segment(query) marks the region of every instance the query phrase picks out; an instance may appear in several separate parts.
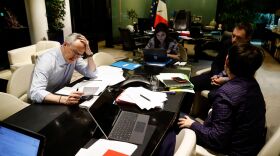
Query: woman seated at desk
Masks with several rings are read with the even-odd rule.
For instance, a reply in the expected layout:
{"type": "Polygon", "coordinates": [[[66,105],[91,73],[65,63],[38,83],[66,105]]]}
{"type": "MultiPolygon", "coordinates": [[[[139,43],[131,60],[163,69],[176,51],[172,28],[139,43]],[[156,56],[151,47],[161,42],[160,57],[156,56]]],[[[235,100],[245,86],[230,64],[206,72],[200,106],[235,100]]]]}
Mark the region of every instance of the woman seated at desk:
{"type": "Polygon", "coordinates": [[[167,55],[168,57],[173,59],[180,60],[180,56],[179,51],[178,44],[174,38],[169,37],[168,30],[169,32],[168,27],[167,25],[163,23],[160,23],[156,25],[154,36],[155,37],[151,38],[145,48],[149,49],[150,48],[162,48],[167,50],[167,55]]]}

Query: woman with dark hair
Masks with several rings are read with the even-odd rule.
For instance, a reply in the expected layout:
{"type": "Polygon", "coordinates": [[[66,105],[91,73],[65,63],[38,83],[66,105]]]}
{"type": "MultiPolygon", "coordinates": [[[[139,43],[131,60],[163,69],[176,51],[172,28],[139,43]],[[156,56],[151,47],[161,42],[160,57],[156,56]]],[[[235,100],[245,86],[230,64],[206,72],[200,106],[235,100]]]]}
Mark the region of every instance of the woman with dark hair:
{"type": "Polygon", "coordinates": [[[145,48],[149,49],[150,48],[162,48],[168,51],[167,52],[168,57],[174,59],[179,60],[180,58],[179,52],[179,48],[178,48],[176,40],[170,37],[168,31],[168,27],[167,25],[163,23],[158,23],[155,29],[154,37],[150,39],[148,43],[145,48]]]}

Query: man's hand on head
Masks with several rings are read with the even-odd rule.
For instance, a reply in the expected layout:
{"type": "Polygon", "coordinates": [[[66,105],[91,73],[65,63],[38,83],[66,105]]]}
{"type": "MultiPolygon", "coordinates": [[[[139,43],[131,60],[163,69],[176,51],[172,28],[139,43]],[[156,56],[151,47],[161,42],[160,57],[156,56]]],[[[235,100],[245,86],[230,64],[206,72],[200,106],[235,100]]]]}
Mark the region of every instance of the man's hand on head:
{"type": "Polygon", "coordinates": [[[85,51],[86,55],[91,55],[92,53],[89,45],[89,41],[85,38],[87,37],[82,36],[78,38],[80,39],[80,41],[85,44],[85,49],[86,47],[85,51]]]}

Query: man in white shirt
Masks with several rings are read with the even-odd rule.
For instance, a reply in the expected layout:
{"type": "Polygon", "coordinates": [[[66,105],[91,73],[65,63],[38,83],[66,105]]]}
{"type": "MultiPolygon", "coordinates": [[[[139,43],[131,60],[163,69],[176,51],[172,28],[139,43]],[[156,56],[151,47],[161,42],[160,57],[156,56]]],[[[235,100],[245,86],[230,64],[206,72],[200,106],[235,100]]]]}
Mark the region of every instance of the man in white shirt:
{"type": "Polygon", "coordinates": [[[29,99],[33,102],[38,103],[52,103],[68,105],[74,105],[79,103],[80,98],[83,94],[83,92],[75,91],[68,96],[55,95],[54,92],[60,89],[66,85],[70,83],[71,78],[74,71],[74,69],[86,77],[92,78],[95,74],[96,66],[92,58],[93,54],[90,49],[88,40],[82,35],[77,33],[73,33],[68,36],[63,43],[60,48],[53,48],[39,57],[36,63],[33,74],[32,81],[28,95],[29,99]],[[84,61],[82,57],[84,54],[87,58],[87,61],[84,61]]]}

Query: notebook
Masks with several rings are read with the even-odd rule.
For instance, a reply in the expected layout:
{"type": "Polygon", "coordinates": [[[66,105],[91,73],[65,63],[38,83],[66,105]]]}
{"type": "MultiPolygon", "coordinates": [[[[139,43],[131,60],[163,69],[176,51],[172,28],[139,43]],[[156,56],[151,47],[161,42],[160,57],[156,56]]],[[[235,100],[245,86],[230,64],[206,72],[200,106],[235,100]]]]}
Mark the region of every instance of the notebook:
{"type": "Polygon", "coordinates": [[[192,85],[187,79],[187,82],[181,83],[177,82],[173,80],[163,80],[163,84],[164,83],[166,87],[178,87],[191,86],[192,85]]]}
{"type": "Polygon", "coordinates": [[[148,65],[155,66],[159,66],[163,67],[165,66],[171,62],[172,62],[172,59],[171,59],[167,57],[167,53],[165,49],[157,48],[151,48],[149,49],[143,49],[144,61],[145,64],[148,65]]]}
{"type": "Polygon", "coordinates": [[[43,150],[45,143],[45,137],[39,134],[19,127],[9,124],[1,122],[0,123],[0,146],[1,148],[0,153],[5,153],[5,155],[22,155],[35,156],[39,156],[43,155],[43,150]]]}
{"type": "Polygon", "coordinates": [[[126,142],[137,144],[142,144],[144,140],[145,135],[149,120],[149,115],[140,114],[126,111],[122,111],[118,106],[114,104],[114,99],[110,93],[110,92],[106,90],[102,93],[102,98],[98,98],[90,108],[86,108],[92,118],[103,134],[107,139],[111,139],[126,142]]]}

